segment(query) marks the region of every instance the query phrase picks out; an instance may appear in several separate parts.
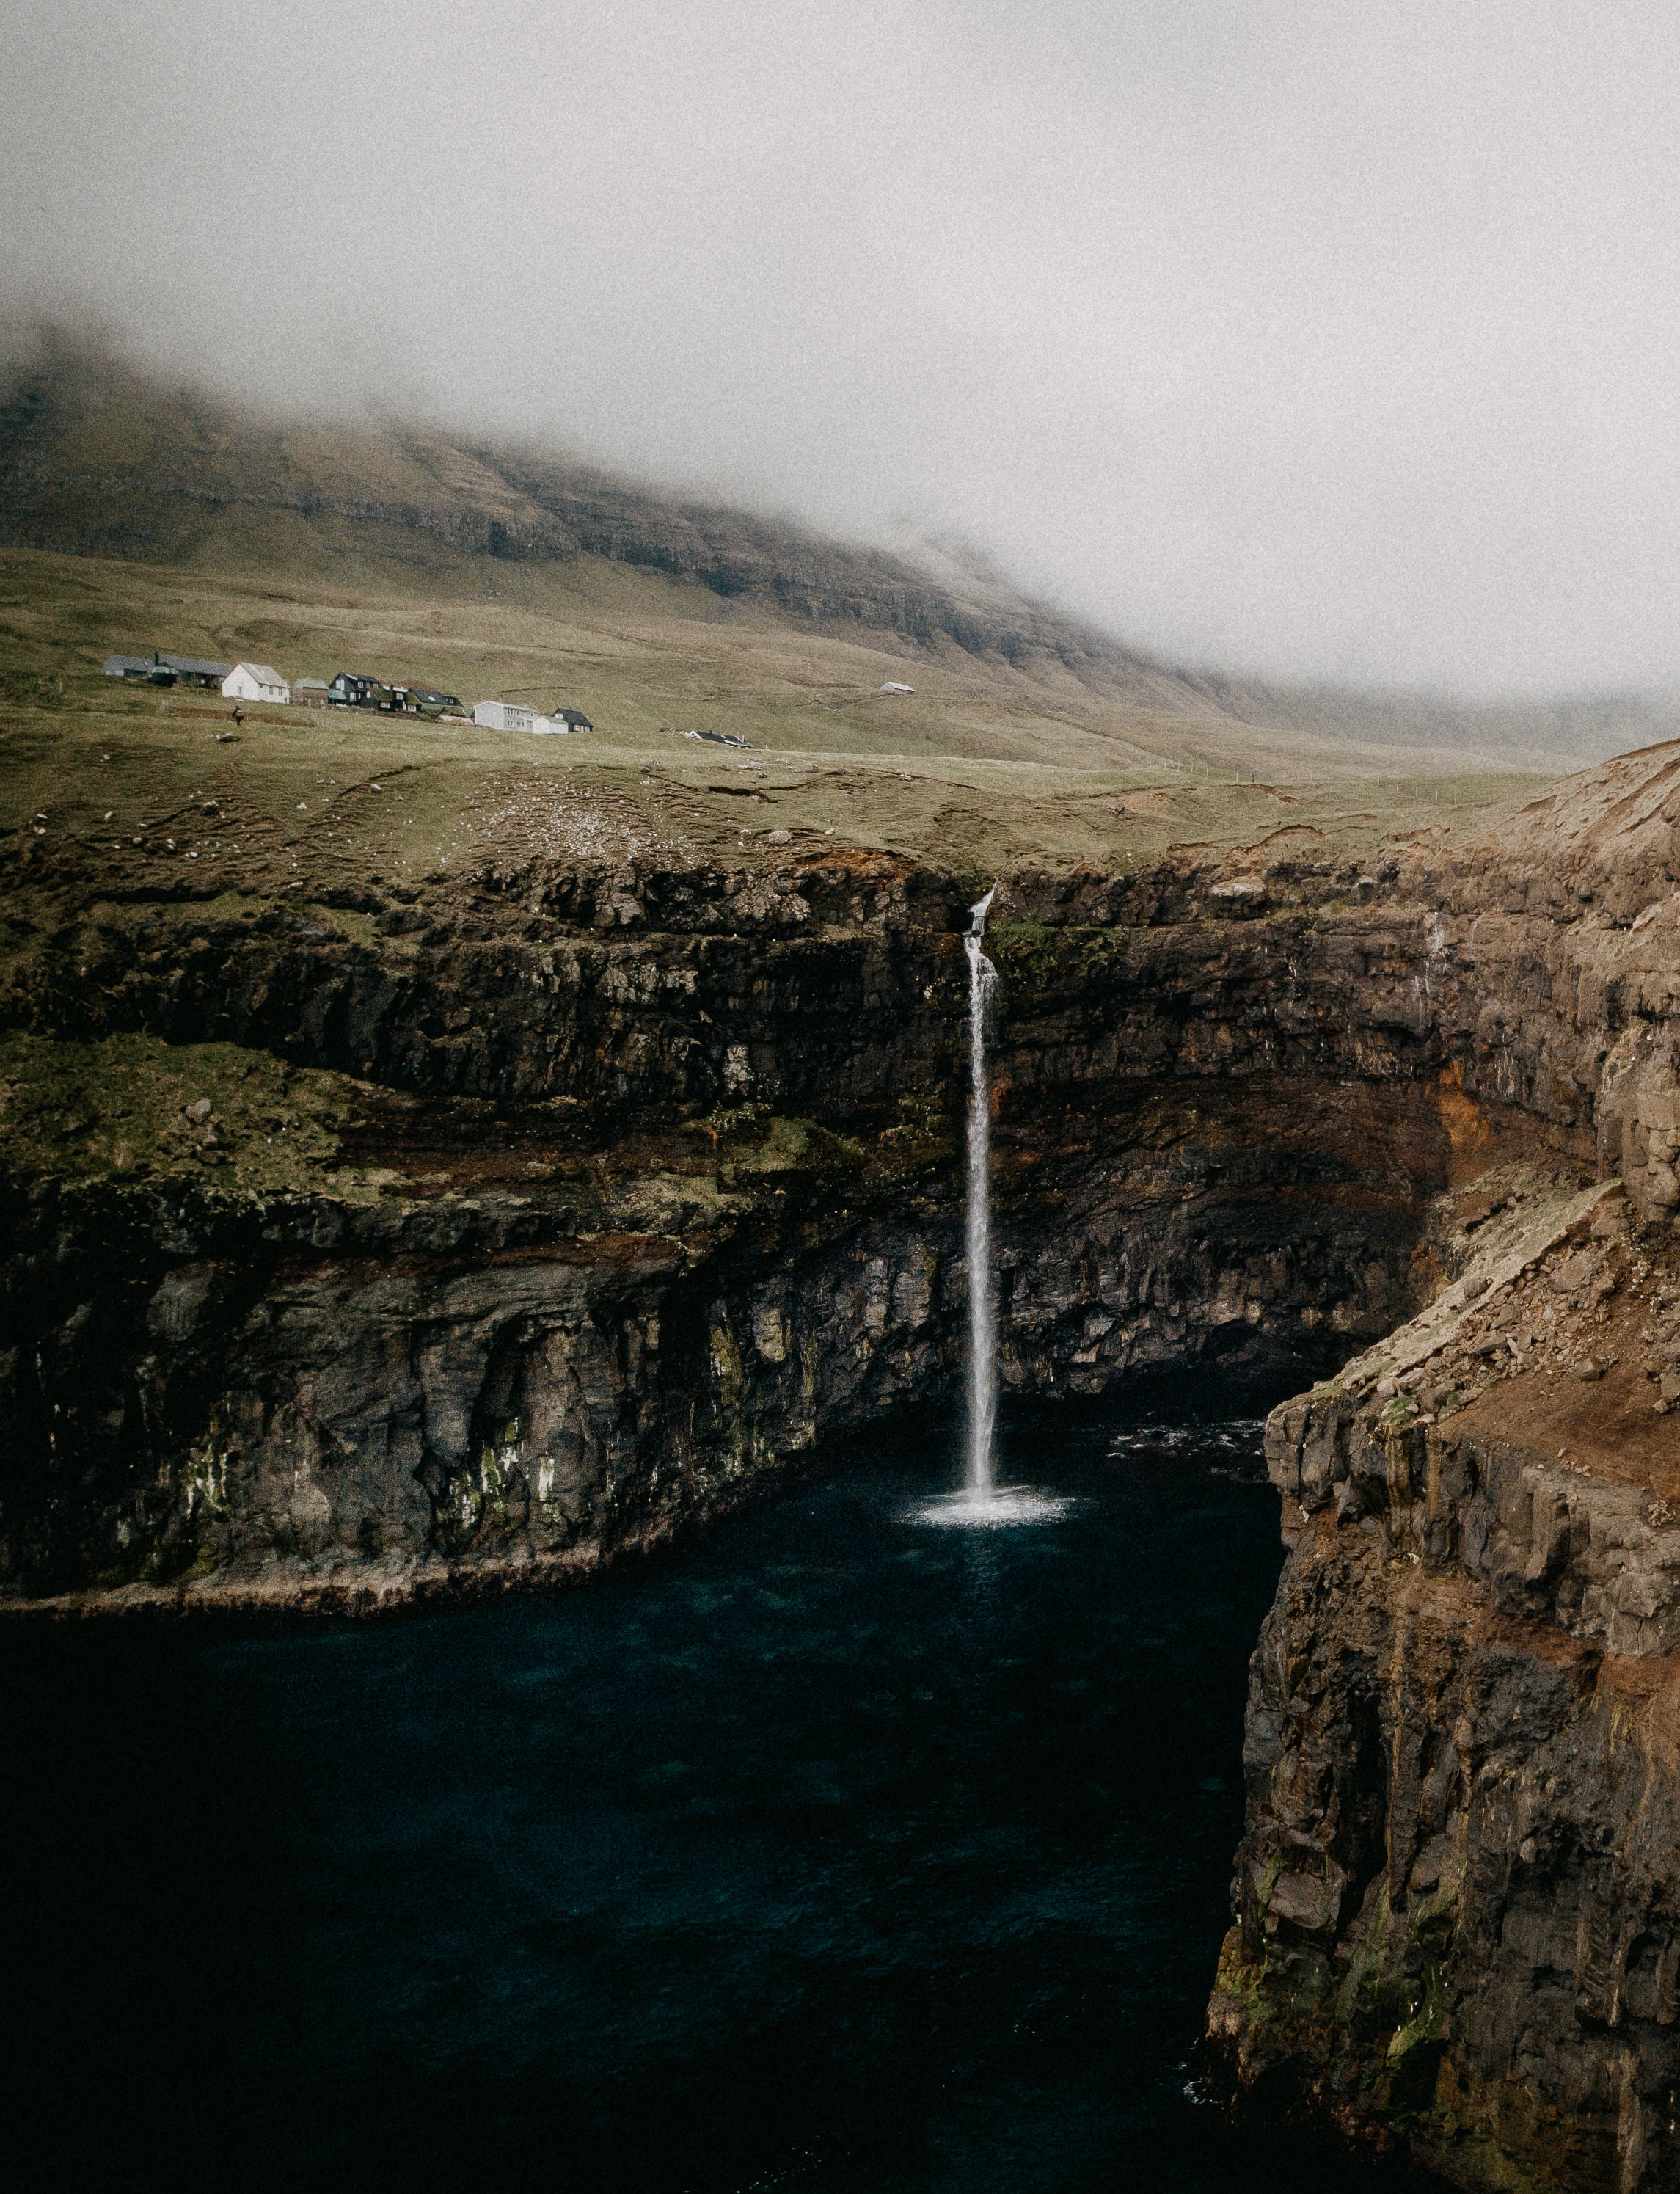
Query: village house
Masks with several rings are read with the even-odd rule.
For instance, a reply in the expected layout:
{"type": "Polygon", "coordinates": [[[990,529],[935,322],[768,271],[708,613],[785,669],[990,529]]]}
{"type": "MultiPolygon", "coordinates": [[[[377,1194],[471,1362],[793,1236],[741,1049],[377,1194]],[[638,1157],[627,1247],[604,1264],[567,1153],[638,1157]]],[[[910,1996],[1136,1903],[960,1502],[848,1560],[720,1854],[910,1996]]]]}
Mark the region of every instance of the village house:
{"type": "Polygon", "coordinates": [[[362,675],[341,672],[335,675],[328,688],[329,700],[336,705],[388,709],[392,701],[390,689],[377,679],[362,675]]]}
{"type": "Polygon", "coordinates": [[[491,699],[480,702],[473,709],[473,721],[477,726],[506,731],[530,732],[537,727],[537,711],[523,705],[491,699]]]}
{"type": "Polygon", "coordinates": [[[220,687],[224,698],[284,704],[290,699],[290,686],[272,666],[242,662],[235,665],[220,687]]]}
{"type": "Polygon", "coordinates": [[[234,666],[223,663],[177,657],[153,652],[153,666],[172,671],[177,681],[211,691],[221,691],[223,681],[232,673],[234,666]]]}
{"type": "Polygon", "coordinates": [[[593,724],[581,710],[564,707],[548,715],[520,704],[489,699],[474,706],[473,721],[480,727],[542,735],[553,735],[592,732],[593,724]]]}
{"type": "MultiPolygon", "coordinates": [[[[152,681],[154,665],[151,659],[114,654],[107,658],[103,666],[103,675],[140,681],[152,681]]],[[[168,682],[173,683],[173,675],[169,674],[168,682]]]]}
{"type": "Polygon", "coordinates": [[[447,710],[458,711],[462,705],[459,697],[446,694],[437,690],[418,686],[395,688],[400,702],[408,709],[427,715],[433,715],[447,710]]]}

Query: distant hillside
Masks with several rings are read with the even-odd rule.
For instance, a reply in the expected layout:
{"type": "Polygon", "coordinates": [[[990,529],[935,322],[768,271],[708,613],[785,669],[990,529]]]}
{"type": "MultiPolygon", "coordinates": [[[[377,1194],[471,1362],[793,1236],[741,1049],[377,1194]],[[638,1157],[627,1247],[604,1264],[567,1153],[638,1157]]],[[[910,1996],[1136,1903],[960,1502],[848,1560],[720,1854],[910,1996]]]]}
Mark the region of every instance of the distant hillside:
{"type": "Polygon", "coordinates": [[[1428,694],[1371,695],[1325,688],[1276,686],[1216,674],[1179,673],[1181,683],[1203,702],[1241,721],[1259,726],[1282,726],[1324,738],[1352,738],[1382,745],[1470,745],[1483,750],[1540,750],[1594,761],[1680,736],[1680,697],[1638,692],[1510,704],[1472,704],[1428,694]]]}
{"type": "Polygon", "coordinates": [[[1471,750],[1520,767],[1562,767],[1680,734],[1680,707],[1637,694],[1534,707],[1476,708],[1426,697],[1385,698],[1281,686],[1166,667],[1109,636],[942,559],[922,570],[902,555],[833,541],[762,515],[676,500],[551,453],[496,446],[433,428],[389,422],[344,425],[269,421],[198,389],[166,384],[85,337],[45,330],[14,359],[0,384],[0,545],[317,581],[490,586],[484,575],[592,558],[698,585],[715,597],[719,622],[748,605],[791,625],[838,636],[871,634],[899,650],[1069,678],[1101,702],[1365,746],[1471,750]]]}
{"type": "Polygon", "coordinates": [[[433,579],[448,566],[484,558],[516,564],[588,555],[699,582],[725,601],[742,598],[832,628],[867,627],[919,644],[947,639],[970,655],[994,654],[1017,663],[1040,654],[1156,706],[1173,704],[1173,675],[1105,637],[976,578],[960,591],[888,553],[830,541],[764,516],[673,500],[555,455],[494,447],[429,428],[388,422],[341,426],[268,422],[197,389],[168,387],[89,342],[49,331],[10,373],[0,399],[0,542],[65,554],[179,562],[286,560],[295,553],[295,525],[252,532],[250,514],[304,522],[323,548],[408,564],[433,579]]]}

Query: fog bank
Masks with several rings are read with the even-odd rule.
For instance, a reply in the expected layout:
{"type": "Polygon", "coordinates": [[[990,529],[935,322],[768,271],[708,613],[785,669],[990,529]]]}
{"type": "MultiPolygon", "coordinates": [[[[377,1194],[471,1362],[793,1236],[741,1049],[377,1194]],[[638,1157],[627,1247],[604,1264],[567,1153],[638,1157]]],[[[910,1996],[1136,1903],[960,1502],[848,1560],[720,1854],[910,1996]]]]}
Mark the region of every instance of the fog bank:
{"type": "Polygon", "coordinates": [[[1409,4],[1358,12],[1319,0],[958,7],[923,0],[823,9],[794,0],[490,0],[469,13],[429,0],[208,5],[208,0],[6,0],[0,263],[8,310],[98,314],[147,360],[284,407],[381,405],[541,439],[683,490],[760,504],[888,545],[924,534],[970,542],[1026,583],[1160,653],[1276,677],[1434,685],[1482,694],[1680,683],[1673,585],[1680,508],[1680,231],[1674,221],[1680,18],[1656,6],[1409,4]]]}

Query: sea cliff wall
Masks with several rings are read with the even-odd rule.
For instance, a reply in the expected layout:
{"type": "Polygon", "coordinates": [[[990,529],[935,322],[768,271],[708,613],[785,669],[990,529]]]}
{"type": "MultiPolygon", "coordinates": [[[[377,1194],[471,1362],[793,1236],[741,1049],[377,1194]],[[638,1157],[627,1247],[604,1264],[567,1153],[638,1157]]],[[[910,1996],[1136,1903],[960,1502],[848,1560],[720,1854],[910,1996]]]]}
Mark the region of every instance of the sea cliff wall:
{"type": "Polygon", "coordinates": [[[1510,1198],[1432,1310],[1270,1420],[1266,1450],[1293,1548],[1253,1664],[1245,1758],[1249,1814],[1209,2033],[1250,2106],[1321,2109],[1355,2138],[1412,2151],[1465,2185],[1646,2191],[1674,2183],[1680,2044],[1675,1987],[1680,1944],[1673,1859],[1680,1820],[1680,1444],[1667,1398],[1680,1391],[1680,1266],[1671,1226],[1643,1225],[1619,1182],[1581,1191],[1520,1169],[1496,1183],[1510,1198]]]}
{"type": "MultiPolygon", "coordinates": [[[[424,1590],[584,1568],[717,1510],[851,1426],[939,1390],[955,1370],[966,1292],[958,1216],[964,893],[954,878],[881,856],[707,871],[530,866],[356,907],[143,889],[32,864],[30,943],[10,961],[3,1446],[4,1589],[14,1605],[153,1605],[160,1599],[369,1604],[424,1590]]],[[[1286,914],[1315,990],[1277,1017],[1254,927],[1201,912],[1173,878],[1136,882],[1091,922],[1030,876],[1012,885],[998,945],[1006,1008],[995,1033],[1004,1379],[1019,1391],[1092,1393],[1126,1370],[1201,1362],[1317,1371],[1402,1317],[1425,1281],[1419,1237],[1466,1106],[1402,1003],[1416,913],[1286,914]]]]}
{"type": "MultiPolygon", "coordinates": [[[[1680,1280],[1671,1273],[1680,1135],[1672,1040],[1680,966],[1674,760],[1666,750],[1591,772],[1475,841],[1408,841],[1364,871],[1288,826],[1236,853],[1189,847],[1129,876],[1011,874],[995,902],[996,1242],[1005,1382],[1033,1393],[1089,1393],[1138,1369],[1212,1364],[1300,1378],[1269,1444],[1293,1552],[1253,1668],[1247,1829],[1211,2031],[1239,2089],[1417,2150],[1467,2183],[1646,2190],[1673,2175],[1673,1698],[1680,1567],[1680,1280]]],[[[582,1571],[702,1520],[952,1379],[966,1302],[959,1216],[965,881],[886,854],[749,851],[734,865],[532,858],[409,890],[207,892],[160,861],[112,863],[20,836],[9,849],[1,967],[0,1601],[12,1612],[202,1605],[364,1605],[582,1571]]]]}
{"type": "MultiPolygon", "coordinates": [[[[405,891],[368,888],[299,906],[285,893],[197,891],[175,865],[18,836],[7,881],[14,933],[0,1001],[12,1057],[0,1137],[8,1223],[0,1381],[0,1591],[13,1605],[219,1597],[351,1601],[591,1565],[708,1513],[857,1423],[939,1390],[955,1369],[966,1286],[958,1224],[964,886],[928,866],[865,853],[748,853],[734,866],[531,858],[405,891]]],[[[1131,876],[1013,874],[993,908],[1002,1009],[995,1035],[999,1284],[1005,1384],[1032,1393],[1094,1393],[1129,1370],[1202,1363],[1313,1378],[1397,1325],[1440,1285],[1453,1251],[1428,1226],[1431,1198],[1522,1149],[1587,1171],[1620,1168],[1647,1216],[1676,1196],[1666,971],[1676,963],[1662,761],[1608,769],[1449,860],[1422,840],[1365,871],[1319,857],[1315,833],[1286,828],[1236,853],[1192,848],[1131,876]]]]}
{"type": "Polygon", "coordinates": [[[1534,828],[1438,876],[1432,995],[1465,1063],[1465,1088],[1512,1101],[1545,1133],[1436,1206],[1429,1228],[1441,1282],[1423,1312],[1270,1417],[1266,1450],[1292,1552],[1253,1663],[1245,1755],[1248,1820],[1233,1886],[1234,1916],[1208,2017],[1210,2050],[1245,2109],[1322,2114],[1359,2144],[1403,2151],[1465,2185],[1640,2194],[1675,2183],[1680,2059],[1674,1850],[1680,1825],[1680,1249],[1675,1227],[1673,761],[1666,750],[1627,761],[1540,807],[1534,828]],[[1581,1126],[1592,1128],[1593,1164],[1580,1164],[1581,1126]]]}

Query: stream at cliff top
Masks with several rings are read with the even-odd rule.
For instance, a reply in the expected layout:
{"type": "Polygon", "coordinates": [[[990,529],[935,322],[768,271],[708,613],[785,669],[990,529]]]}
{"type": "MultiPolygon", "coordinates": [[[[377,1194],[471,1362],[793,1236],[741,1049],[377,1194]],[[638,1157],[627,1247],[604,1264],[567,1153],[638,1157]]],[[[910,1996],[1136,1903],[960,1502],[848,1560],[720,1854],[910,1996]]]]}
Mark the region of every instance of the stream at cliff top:
{"type": "Polygon", "coordinates": [[[1005,1408],[1003,1466],[1063,1498],[1036,1522],[972,1533],[930,1529],[914,1512],[961,1474],[962,1425],[929,1417],[873,1435],[834,1475],[753,1508],[660,1563],[627,1566],[590,1588],[372,1625],[49,1627],[6,1634],[3,1759],[13,2185],[565,2190],[569,2193],[1074,2194],[1074,2189],[1393,2191],[1423,2182],[1347,2162],[1294,2134],[1235,2131],[1186,2093],[1185,2064],[1215,1967],[1241,1815],[1239,1747],[1247,1659],[1279,1566],[1276,1496],[1256,1479],[1257,1424],[1163,1431],[1116,1407],[1084,1416],[1005,1408]]]}

